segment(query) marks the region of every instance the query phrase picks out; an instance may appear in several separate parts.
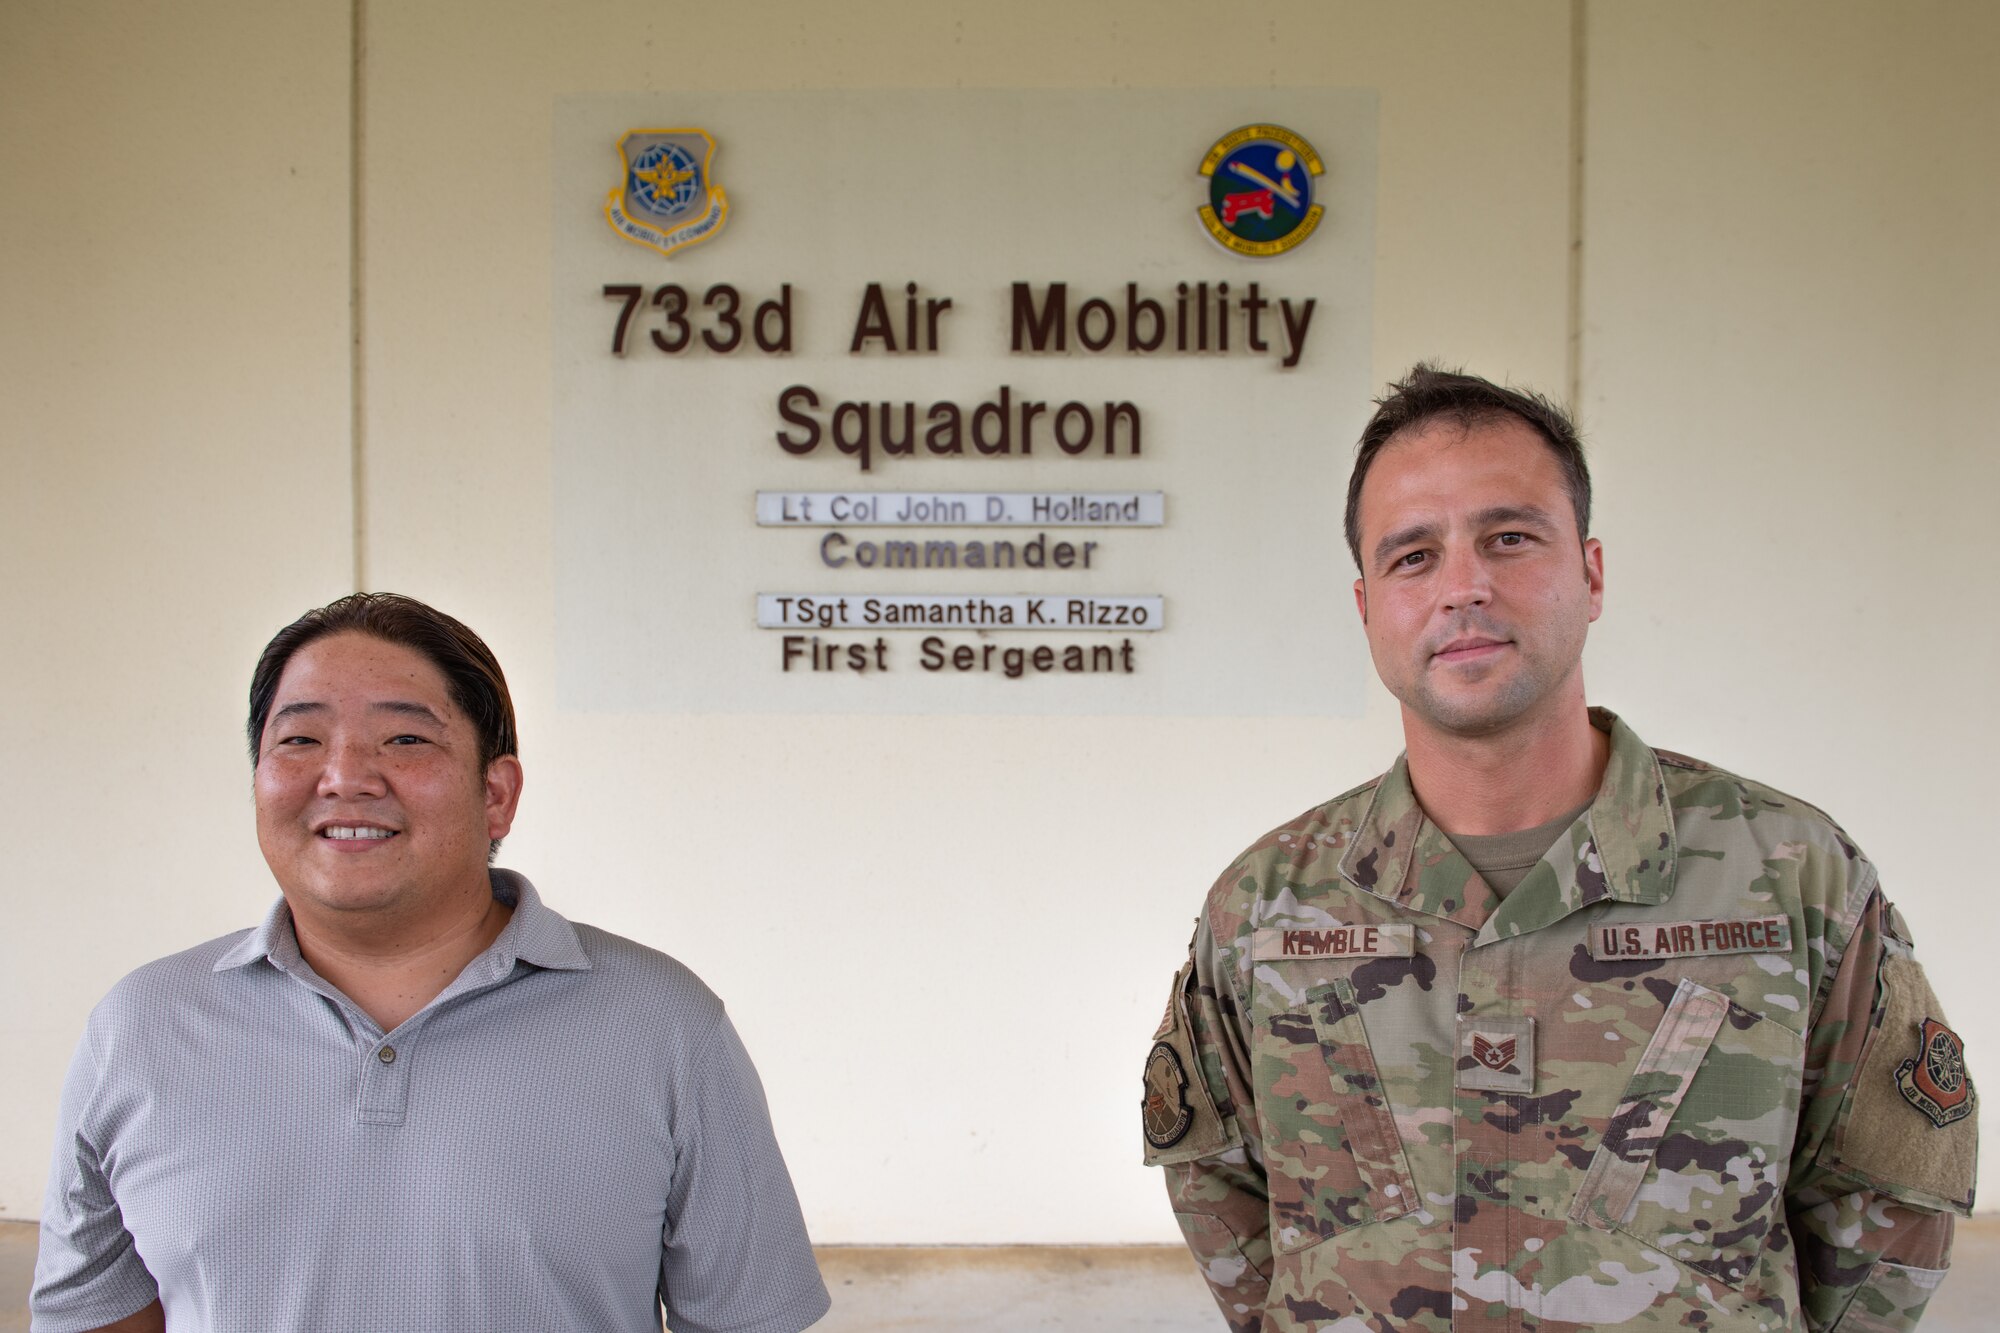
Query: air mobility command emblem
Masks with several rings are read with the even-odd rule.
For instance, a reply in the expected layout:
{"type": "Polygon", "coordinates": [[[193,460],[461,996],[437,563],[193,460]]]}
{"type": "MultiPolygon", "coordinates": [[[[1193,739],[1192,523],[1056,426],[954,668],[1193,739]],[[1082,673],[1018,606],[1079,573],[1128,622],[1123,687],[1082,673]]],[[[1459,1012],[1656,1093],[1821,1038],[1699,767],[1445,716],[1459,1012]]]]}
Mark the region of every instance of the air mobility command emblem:
{"type": "Polygon", "coordinates": [[[1201,161],[1200,174],[1209,181],[1209,202],[1198,209],[1202,223],[1214,240],[1235,253],[1258,257],[1276,256],[1302,243],[1317,227],[1325,209],[1314,201],[1315,179],[1325,173],[1323,163],[1311,145],[1298,135],[1277,125],[1259,124],[1241,127],[1219,140],[1201,161]]]}
{"type": "Polygon", "coordinates": [[[713,184],[711,168],[716,146],[712,137],[701,129],[649,129],[628,131],[618,142],[623,169],[623,184],[608,195],[605,212],[609,225],[623,237],[666,255],[716,235],[728,219],[729,205],[725,192],[713,184]]]}
{"type": "Polygon", "coordinates": [[[1964,1118],[1975,1108],[1966,1074],[1962,1041],[1951,1029],[1926,1016],[1920,1030],[1918,1056],[1902,1062],[1895,1076],[1901,1095],[1941,1129],[1964,1118]]]}

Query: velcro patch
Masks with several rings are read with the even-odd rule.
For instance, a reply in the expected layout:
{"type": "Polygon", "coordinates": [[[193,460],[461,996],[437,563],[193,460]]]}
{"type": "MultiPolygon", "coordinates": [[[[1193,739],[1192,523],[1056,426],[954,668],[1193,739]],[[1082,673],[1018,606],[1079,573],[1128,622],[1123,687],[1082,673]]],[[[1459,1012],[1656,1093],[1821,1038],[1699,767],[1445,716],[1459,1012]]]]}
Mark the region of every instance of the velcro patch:
{"type": "Polygon", "coordinates": [[[1415,955],[1415,927],[1413,923],[1379,923],[1375,924],[1335,925],[1319,928],[1258,928],[1253,935],[1252,956],[1255,961],[1368,957],[1410,958],[1415,955]]]}
{"type": "Polygon", "coordinates": [[[1240,1142],[1240,1134],[1222,1121],[1201,1070],[1200,1053],[1189,1011],[1202,1003],[1196,994],[1194,961],[1191,957],[1175,976],[1165,1019],[1148,1053],[1143,1073],[1142,1128],[1145,1141],[1144,1161],[1150,1165],[1189,1161],[1213,1154],[1240,1142]]]}
{"type": "Polygon", "coordinates": [[[1953,1033],[1947,1043],[1936,1040],[1951,1031],[1931,1016],[1942,1011],[1919,963],[1890,955],[1880,964],[1880,1009],[1852,1083],[1849,1102],[1836,1129],[1835,1151],[1840,1167],[1895,1198],[1926,1209],[1948,1209],[1962,1216],[1971,1213],[1977,1152],[1977,1093],[1962,1072],[1962,1047],[1953,1033]],[[1959,1117],[1942,1123],[1902,1089],[1903,1078],[1912,1076],[1912,1088],[1930,1094],[1913,1078],[1918,1068],[1925,1068],[1925,1081],[1951,1094],[1965,1094],[1950,1107],[1938,1107],[1959,1117]]]}
{"type": "Polygon", "coordinates": [[[1763,952],[1789,952],[1791,947],[1790,920],[1783,916],[1755,918],[1601,924],[1590,929],[1588,943],[1592,958],[1599,962],[1763,952]]]}

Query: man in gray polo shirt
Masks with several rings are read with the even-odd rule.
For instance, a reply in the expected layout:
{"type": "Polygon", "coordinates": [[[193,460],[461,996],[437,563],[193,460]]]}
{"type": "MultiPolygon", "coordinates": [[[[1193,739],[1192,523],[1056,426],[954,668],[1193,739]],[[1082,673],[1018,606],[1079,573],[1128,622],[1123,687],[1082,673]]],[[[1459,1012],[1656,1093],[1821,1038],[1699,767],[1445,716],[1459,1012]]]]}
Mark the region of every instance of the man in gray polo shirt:
{"type": "Polygon", "coordinates": [[[487,866],[513,819],[523,780],[506,682],[488,647],[460,623],[410,598],[359,593],[301,617],[268,645],[252,679],[249,731],[259,843],[283,894],[262,925],[144,966],[119,983],[91,1015],[65,1085],[31,1304],[37,1333],[95,1330],[658,1330],[664,1317],[675,1333],[798,1333],[829,1308],[755,1072],[718,999],[672,958],[552,912],[524,877],[487,866]]]}

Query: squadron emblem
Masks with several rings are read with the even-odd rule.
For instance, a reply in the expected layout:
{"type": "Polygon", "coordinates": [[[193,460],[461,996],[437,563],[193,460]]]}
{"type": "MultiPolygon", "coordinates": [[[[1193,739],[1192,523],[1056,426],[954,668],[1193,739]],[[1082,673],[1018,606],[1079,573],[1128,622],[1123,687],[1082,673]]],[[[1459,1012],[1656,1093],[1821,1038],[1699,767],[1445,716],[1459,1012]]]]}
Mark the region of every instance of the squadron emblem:
{"type": "Polygon", "coordinates": [[[1194,1121],[1194,1112],[1186,1097],[1188,1082],[1179,1054],[1166,1042],[1158,1042],[1153,1047],[1147,1061],[1144,1074],[1143,1125],[1146,1138],[1154,1148],[1164,1150],[1172,1147],[1185,1138],[1194,1121]]]}
{"type": "Polygon", "coordinates": [[[1943,1128],[1970,1115],[1975,1105],[1965,1069],[1962,1041],[1951,1029],[1927,1017],[1921,1024],[1918,1057],[1902,1062],[1895,1077],[1902,1096],[1931,1120],[1936,1127],[1943,1128]]]}
{"type": "Polygon", "coordinates": [[[1258,258],[1279,255],[1303,242],[1318,226],[1325,208],[1314,201],[1315,179],[1324,173],[1323,162],[1309,143],[1291,131],[1275,125],[1257,124],[1239,128],[1219,140],[1201,161],[1200,174],[1209,180],[1209,202],[1197,210],[1205,228],[1217,242],[1233,252],[1258,258]]]}
{"type": "Polygon", "coordinates": [[[716,235],[729,217],[727,193],[712,183],[711,166],[716,146],[712,137],[701,129],[648,129],[628,131],[619,141],[618,148],[624,170],[622,184],[607,197],[605,215],[614,232],[666,255],[716,235]]]}

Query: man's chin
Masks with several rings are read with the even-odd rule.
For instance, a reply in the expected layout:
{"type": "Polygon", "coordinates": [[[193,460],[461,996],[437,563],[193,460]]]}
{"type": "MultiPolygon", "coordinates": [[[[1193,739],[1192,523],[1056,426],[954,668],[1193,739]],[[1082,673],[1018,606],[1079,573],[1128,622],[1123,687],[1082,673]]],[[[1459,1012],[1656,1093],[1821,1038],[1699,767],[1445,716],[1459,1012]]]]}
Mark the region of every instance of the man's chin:
{"type": "Polygon", "coordinates": [[[347,880],[334,882],[323,881],[281,886],[281,891],[296,912],[302,906],[312,911],[339,916],[379,913],[395,908],[403,896],[398,886],[379,883],[363,883],[347,880]]]}
{"type": "Polygon", "coordinates": [[[1507,691],[1483,691],[1473,696],[1419,690],[1405,705],[1438,732],[1465,739],[1481,739],[1503,734],[1518,724],[1532,709],[1532,699],[1524,700],[1507,691]]]}

